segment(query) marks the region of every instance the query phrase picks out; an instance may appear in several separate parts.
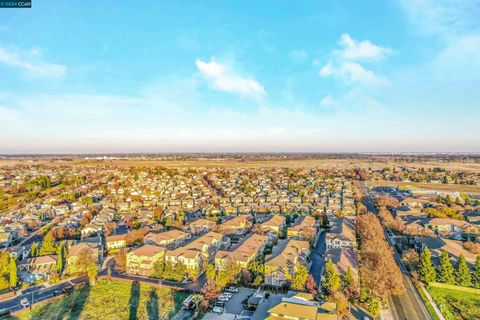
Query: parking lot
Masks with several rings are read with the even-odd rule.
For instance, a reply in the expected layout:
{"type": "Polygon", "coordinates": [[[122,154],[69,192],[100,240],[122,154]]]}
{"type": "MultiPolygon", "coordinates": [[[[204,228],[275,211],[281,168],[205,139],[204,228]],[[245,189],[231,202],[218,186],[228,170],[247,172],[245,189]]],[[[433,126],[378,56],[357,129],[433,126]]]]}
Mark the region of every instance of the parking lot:
{"type": "Polygon", "coordinates": [[[238,315],[241,315],[243,310],[243,306],[242,302],[244,301],[251,295],[255,292],[255,289],[243,288],[239,288],[239,292],[238,293],[234,293],[232,298],[225,304],[225,308],[227,313],[238,315]]]}

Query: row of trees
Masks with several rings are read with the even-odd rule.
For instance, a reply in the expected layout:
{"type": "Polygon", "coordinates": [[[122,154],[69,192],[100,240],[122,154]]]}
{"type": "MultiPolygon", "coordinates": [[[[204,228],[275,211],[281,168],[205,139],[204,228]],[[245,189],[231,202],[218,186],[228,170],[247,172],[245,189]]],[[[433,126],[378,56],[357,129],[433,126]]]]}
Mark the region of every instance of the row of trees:
{"type": "Polygon", "coordinates": [[[365,303],[372,313],[377,314],[380,300],[385,300],[388,294],[401,294],[405,289],[403,285],[401,272],[394,259],[392,250],[386,241],[383,229],[377,217],[372,213],[368,213],[357,217],[357,228],[360,239],[360,274],[361,278],[360,291],[360,300],[365,303]]]}
{"type": "Polygon", "coordinates": [[[419,258],[418,264],[416,267],[421,280],[427,283],[433,282],[435,281],[448,284],[455,284],[460,286],[480,288],[480,256],[478,256],[472,270],[471,271],[463,255],[460,256],[454,269],[447,251],[443,250],[440,255],[439,263],[436,269],[431,259],[431,253],[428,247],[425,247],[422,251],[419,258]]]}
{"type": "Polygon", "coordinates": [[[0,290],[10,288],[14,288],[18,285],[17,265],[16,260],[10,256],[9,252],[5,251],[0,251],[0,290]]]}

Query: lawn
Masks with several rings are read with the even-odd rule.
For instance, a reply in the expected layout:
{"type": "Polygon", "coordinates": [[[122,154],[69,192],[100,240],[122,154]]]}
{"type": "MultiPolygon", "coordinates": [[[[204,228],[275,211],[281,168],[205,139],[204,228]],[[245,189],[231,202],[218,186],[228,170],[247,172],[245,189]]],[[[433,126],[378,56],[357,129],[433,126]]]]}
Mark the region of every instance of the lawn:
{"type": "Polygon", "coordinates": [[[447,320],[464,320],[480,319],[480,294],[465,292],[448,288],[436,287],[429,286],[428,291],[434,300],[447,320]]]}
{"type": "Polygon", "coordinates": [[[168,319],[180,309],[181,303],[187,294],[180,292],[176,292],[167,288],[155,288],[142,284],[133,285],[129,283],[110,281],[99,281],[95,286],[76,289],[63,299],[41,306],[35,308],[28,312],[21,315],[19,319],[41,319],[46,320],[69,319],[106,319],[104,320],[113,319],[168,319]]]}

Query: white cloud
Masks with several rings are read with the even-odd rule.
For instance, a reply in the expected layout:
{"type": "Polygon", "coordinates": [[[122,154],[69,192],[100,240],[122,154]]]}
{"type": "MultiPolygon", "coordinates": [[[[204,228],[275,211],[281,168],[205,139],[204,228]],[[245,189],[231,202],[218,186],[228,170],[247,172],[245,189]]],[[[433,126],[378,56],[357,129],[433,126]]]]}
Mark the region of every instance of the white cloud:
{"type": "Polygon", "coordinates": [[[41,55],[41,51],[37,48],[31,50],[27,53],[21,53],[8,51],[4,48],[0,48],[0,62],[10,67],[17,68],[24,70],[27,74],[29,76],[37,78],[60,78],[64,76],[66,72],[66,68],[64,65],[49,63],[43,61],[39,61],[37,57],[41,55]]]}
{"type": "Polygon", "coordinates": [[[351,37],[347,32],[341,35],[339,44],[345,48],[341,50],[333,50],[331,54],[331,61],[327,62],[319,71],[319,75],[323,77],[328,77],[332,76],[348,84],[359,84],[371,87],[385,85],[389,83],[388,79],[377,75],[372,71],[367,69],[357,62],[361,60],[378,60],[391,52],[391,49],[382,47],[372,44],[369,40],[357,41],[351,37]]]}
{"type": "Polygon", "coordinates": [[[227,65],[218,63],[212,58],[209,62],[205,62],[199,59],[196,60],[196,65],[202,75],[209,80],[211,84],[215,89],[247,97],[257,98],[266,96],[266,92],[263,86],[253,79],[244,77],[235,72],[227,65]]]}
{"type": "Polygon", "coordinates": [[[339,51],[339,55],[344,59],[349,60],[374,60],[382,58],[391,52],[391,49],[378,46],[372,43],[368,40],[361,41],[357,41],[351,37],[347,32],[341,35],[339,44],[345,48],[343,50],[339,51]]]}
{"type": "Polygon", "coordinates": [[[319,73],[321,76],[326,77],[333,76],[343,81],[348,84],[360,84],[366,86],[380,86],[389,84],[388,79],[377,75],[373,72],[364,68],[360,64],[353,62],[345,62],[335,67],[330,63],[328,63],[323,67],[321,69],[319,73]]]}

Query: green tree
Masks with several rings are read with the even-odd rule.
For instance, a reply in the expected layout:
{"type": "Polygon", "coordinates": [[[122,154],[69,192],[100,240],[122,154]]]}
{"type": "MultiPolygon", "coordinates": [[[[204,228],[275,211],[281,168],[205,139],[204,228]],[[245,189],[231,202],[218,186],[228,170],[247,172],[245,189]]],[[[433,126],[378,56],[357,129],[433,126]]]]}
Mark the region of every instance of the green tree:
{"type": "Polygon", "coordinates": [[[15,259],[14,258],[10,258],[9,282],[11,288],[15,288],[16,287],[18,282],[17,271],[17,264],[15,259]]]}
{"type": "Polygon", "coordinates": [[[296,290],[302,290],[303,292],[308,276],[308,270],[305,266],[301,265],[296,269],[292,283],[292,288],[296,290]]]}
{"type": "Polygon", "coordinates": [[[436,199],[436,202],[439,203],[443,203],[444,201],[443,197],[440,195],[438,195],[436,199]]]}
{"type": "Polygon", "coordinates": [[[165,265],[165,261],[164,259],[160,259],[154,263],[154,266],[153,277],[158,278],[162,278],[164,273],[165,265]]]}
{"type": "Polygon", "coordinates": [[[206,274],[207,280],[214,280],[216,274],[216,270],[214,266],[212,264],[208,264],[206,271],[206,274]]]}
{"type": "Polygon", "coordinates": [[[53,233],[51,232],[49,232],[44,236],[43,241],[40,250],[40,255],[45,255],[54,254],[56,251],[56,245],[54,241],[53,233]]]}
{"type": "Polygon", "coordinates": [[[92,262],[92,263],[89,264],[87,268],[87,277],[88,275],[90,285],[94,285],[95,283],[98,272],[98,266],[97,264],[92,262]]]}
{"type": "Polygon", "coordinates": [[[346,272],[343,278],[342,285],[343,288],[347,288],[351,286],[354,282],[354,280],[352,272],[350,267],[348,267],[346,272]]]}
{"type": "Polygon", "coordinates": [[[447,251],[443,250],[442,251],[440,255],[440,263],[437,269],[437,281],[443,283],[450,284],[454,284],[455,282],[454,273],[454,269],[452,265],[447,251]]]}
{"type": "Polygon", "coordinates": [[[480,288],[480,255],[478,255],[475,262],[473,269],[472,277],[472,281],[475,288],[480,288]]]}
{"type": "Polygon", "coordinates": [[[380,315],[381,306],[380,301],[376,298],[370,298],[367,303],[367,309],[369,312],[371,314],[376,317],[380,315]]]}
{"type": "Polygon", "coordinates": [[[445,198],[445,204],[450,207],[452,205],[452,201],[450,196],[448,194],[445,198]]]}
{"type": "Polygon", "coordinates": [[[330,258],[327,262],[325,270],[323,285],[323,288],[326,293],[331,295],[339,289],[340,285],[340,277],[337,273],[331,260],[330,258]]]}
{"type": "Polygon", "coordinates": [[[38,256],[38,244],[35,242],[33,242],[31,246],[29,255],[30,257],[34,257],[38,256]]]}
{"type": "Polygon", "coordinates": [[[426,283],[434,282],[436,279],[436,271],[434,267],[433,263],[431,260],[431,255],[430,251],[428,247],[425,247],[422,251],[420,256],[420,260],[418,266],[418,270],[420,277],[420,279],[426,283]]]}
{"type": "Polygon", "coordinates": [[[168,217],[166,218],[165,227],[169,229],[170,228],[171,228],[173,224],[172,222],[172,218],[170,217],[168,217]]]}
{"type": "Polygon", "coordinates": [[[58,272],[59,275],[61,275],[64,269],[66,256],[66,249],[64,244],[62,244],[57,247],[57,263],[56,268],[58,272]]]}
{"type": "Polygon", "coordinates": [[[470,287],[472,284],[472,280],[469,267],[468,267],[467,263],[463,254],[461,254],[458,261],[457,266],[456,274],[455,275],[456,280],[456,284],[460,286],[470,287]]]}

